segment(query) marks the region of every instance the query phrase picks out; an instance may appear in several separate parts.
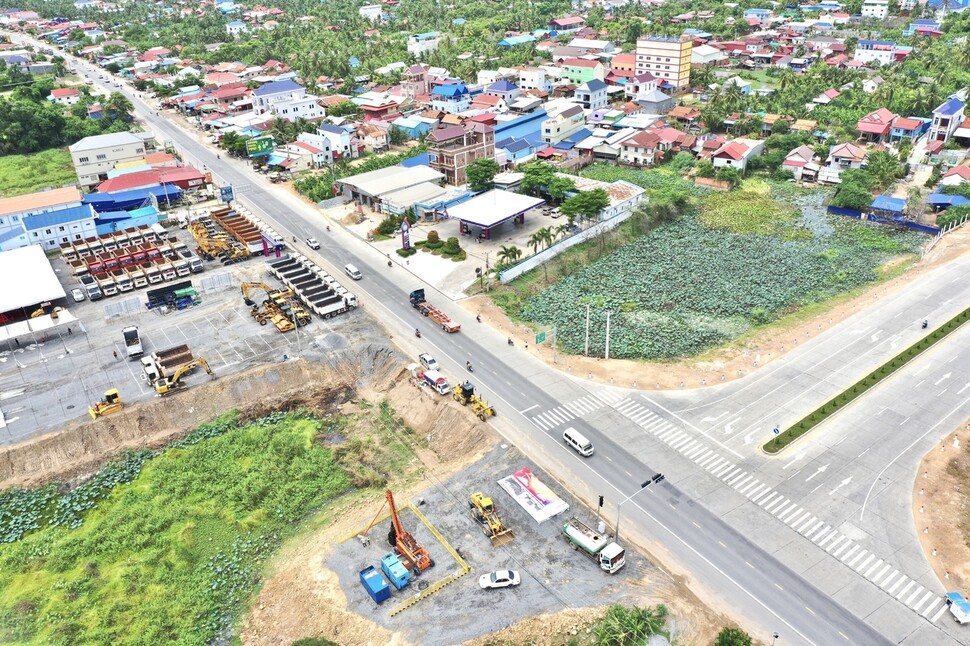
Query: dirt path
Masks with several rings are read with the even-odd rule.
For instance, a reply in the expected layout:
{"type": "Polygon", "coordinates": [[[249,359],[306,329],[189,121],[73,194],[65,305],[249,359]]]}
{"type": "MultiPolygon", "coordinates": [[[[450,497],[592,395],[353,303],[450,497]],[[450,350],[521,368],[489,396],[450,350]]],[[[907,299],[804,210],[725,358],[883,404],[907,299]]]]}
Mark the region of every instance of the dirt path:
{"type": "Polygon", "coordinates": [[[533,343],[535,333],[530,327],[512,322],[501,309],[484,296],[477,296],[461,301],[461,305],[469,311],[482,314],[483,321],[502,333],[515,339],[517,344],[551,366],[582,378],[623,387],[661,390],[702,387],[740,378],[775,360],[846,318],[872,305],[876,300],[893,296],[923,274],[970,251],[970,227],[965,226],[946,236],[923,258],[902,274],[849,299],[836,300],[830,308],[813,317],[800,319],[788,324],[783,321],[746,338],[696,357],[668,363],[655,363],[627,360],[593,358],[559,354],[555,363],[548,343],[538,347],[533,343]]]}
{"type": "Polygon", "coordinates": [[[970,420],[967,420],[925,455],[914,483],[912,502],[915,528],[926,557],[943,586],[948,590],[965,591],[970,581],[970,420]]]}

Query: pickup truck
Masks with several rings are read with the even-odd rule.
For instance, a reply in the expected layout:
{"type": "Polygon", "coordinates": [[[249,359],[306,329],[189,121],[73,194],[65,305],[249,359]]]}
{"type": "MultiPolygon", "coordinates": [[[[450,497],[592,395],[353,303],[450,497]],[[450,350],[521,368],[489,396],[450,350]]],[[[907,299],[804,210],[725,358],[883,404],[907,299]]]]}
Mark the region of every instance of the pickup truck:
{"type": "Polygon", "coordinates": [[[447,395],[450,391],[450,387],[445,377],[435,370],[426,370],[417,364],[411,364],[407,367],[414,383],[421,385],[427,385],[437,392],[442,395],[447,395]]]}

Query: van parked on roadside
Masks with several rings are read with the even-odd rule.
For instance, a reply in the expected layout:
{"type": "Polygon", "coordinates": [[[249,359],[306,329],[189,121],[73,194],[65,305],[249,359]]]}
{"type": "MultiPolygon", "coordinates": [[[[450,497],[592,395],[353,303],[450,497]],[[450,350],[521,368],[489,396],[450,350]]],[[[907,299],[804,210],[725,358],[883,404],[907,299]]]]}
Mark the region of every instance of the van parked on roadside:
{"type": "Polygon", "coordinates": [[[586,437],[575,429],[571,427],[563,431],[563,439],[566,444],[582,456],[587,457],[591,456],[594,452],[592,444],[586,437]]]}

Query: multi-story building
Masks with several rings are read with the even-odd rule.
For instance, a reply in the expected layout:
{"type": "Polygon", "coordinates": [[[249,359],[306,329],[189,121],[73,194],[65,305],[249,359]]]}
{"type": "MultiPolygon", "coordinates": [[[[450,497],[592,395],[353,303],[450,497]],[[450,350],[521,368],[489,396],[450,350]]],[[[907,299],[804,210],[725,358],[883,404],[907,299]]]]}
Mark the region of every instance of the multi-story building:
{"type": "Polygon", "coordinates": [[[494,159],[495,152],[494,129],[490,126],[480,123],[471,122],[463,126],[448,126],[432,131],[427,137],[430,168],[444,174],[447,183],[459,186],[467,183],[466,167],[478,158],[494,159]]]}
{"type": "Polygon", "coordinates": [[[87,137],[70,146],[69,150],[81,187],[86,188],[94,186],[108,179],[108,171],[112,170],[117,163],[143,159],[145,154],[145,144],[142,138],[128,132],[116,133],[87,137]]]}
{"type": "Polygon", "coordinates": [[[468,109],[471,101],[469,93],[466,87],[461,84],[452,84],[450,85],[440,85],[434,88],[431,92],[431,103],[433,109],[455,114],[462,112],[468,109]]]}
{"type": "Polygon", "coordinates": [[[543,141],[551,145],[559,143],[585,126],[585,116],[581,106],[574,104],[557,112],[542,122],[541,130],[543,141]]]}
{"type": "Polygon", "coordinates": [[[413,65],[403,73],[401,85],[403,96],[408,99],[414,100],[417,97],[429,93],[429,83],[427,70],[425,66],[421,65],[413,65]]]}
{"type": "Polygon", "coordinates": [[[888,14],[889,4],[889,0],[863,0],[861,7],[861,13],[862,17],[877,20],[882,20],[886,18],[888,14]]]}
{"type": "Polygon", "coordinates": [[[525,68],[519,71],[517,86],[523,91],[534,90],[545,92],[551,92],[552,88],[552,82],[547,78],[545,70],[538,68],[525,68]]]}
{"type": "Polygon", "coordinates": [[[857,44],[854,56],[855,60],[865,63],[876,62],[882,65],[888,65],[895,62],[896,47],[896,43],[892,41],[860,40],[857,44]]]}
{"type": "Polygon", "coordinates": [[[426,53],[436,50],[439,44],[440,40],[439,36],[437,32],[425,32],[427,33],[415,34],[408,38],[407,47],[407,51],[416,57],[420,57],[426,53]]]}
{"type": "Polygon", "coordinates": [[[96,214],[91,206],[83,204],[81,194],[77,188],[69,187],[8,198],[0,199],[0,250],[8,250],[39,243],[46,250],[57,249],[61,243],[92,237],[96,234],[95,219],[96,214]]]}
{"type": "Polygon", "coordinates": [[[679,92],[688,87],[691,67],[692,41],[691,36],[684,35],[679,38],[651,37],[642,38],[637,41],[636,58],[636,70],[637,74],[648,72],[658,79],[661,87],[675,92],[679,92]]]}
{"type": "Polygon", "coordinates": [[[574,96],[575,101],[588,110],[598,110],[606,107],[608,103],[607,92],[607,85],[602,81],[597,79],[593,79],[576,88],[574,96]]]}
{"type": "Polygon", "coordinates": [[[964,116],[965,104],[963,100],[956,96],[950,96],[946,102],[934,109],[933,114],[933,119],[930,128],[929,140],[947,142],[963,121],[964,116]]]}
{"type": "Polygon", "coordinates": [[[600,61],[576,58],[569,58],[562,61],[563,78],[570,83],[578,85],[594,79],[605,80],[606,72],[605,66],[600,61]]]}
{"type": "Polygon", "coordinates": [[[253,109],[255,115],[270,115],[292,122],[299,118],[310,120],[323,117],[325,113],[322,107],[318,104],[316,96],[308,95],[305,88],[292,80],[272,81],[254,90],[252,95],[253,109]]]}

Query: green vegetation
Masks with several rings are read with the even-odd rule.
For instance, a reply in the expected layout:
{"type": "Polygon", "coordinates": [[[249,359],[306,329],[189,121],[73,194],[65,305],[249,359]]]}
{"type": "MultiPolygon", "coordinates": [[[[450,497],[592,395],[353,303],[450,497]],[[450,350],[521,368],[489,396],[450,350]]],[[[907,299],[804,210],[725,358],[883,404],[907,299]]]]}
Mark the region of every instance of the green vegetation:
{"type": "Polygon", "coordinates": [[[752,642],[752,638],[744,631],[740,629],[731,627],[726,627],[721,630],[717,636],[713,646],[751,646],[752,642]]]}
{"type": "Polygon", "coordinates": [[[646,643],[649,637],[653,635],[661,635],[669,639],[670,633],[666,626],[668,610],[664,604],[659,604],[654,607],[641,608],[636,606],[629,607],[614,603],[607,611],[604,617],[597,621],[592,628],[595,644],[606,646],[632,646],[646,643]]]}
{"type": "Polygon", "coordinates": [[[564,352],[581,353],[585,347],[587,305],[590,311],[590,352],[601,356],[605,350],[606,313],[610,311],[610,356],[663,360],[695,355],[812,304],[819,303],[881,278],[880,266],[894,257],[916,251],[922,238],[919,234],[893,231],[823,213],[824,194],[752,183],[742,190],[701,199],[698,215],[687,202],[688,212],[670,223],[673,211],[670,205],[650,204],[614,236],[607,236],[551,261],[552,285],[537,270],[494,292],[492,297],[513,319],[557,328],[557,338],[564,352]],[[794,200],[800,207],[800,213],[789,206],[794,200]]]}
{"type": "Polygon", "coordinates": [[[481,192],[493,188],[494,184],[494,178],[499,170],[499,164],[492,159],[488,158],[481,158],[473,161],[466,167],[468,189],[474,192],[481,192]]]}
{"type": "Polygon", "coordinates": [[[294,185],[299,192],[315,202],[334,198],[333,184],[336,180],[351,176],[385,168],[398,164],[405,160],[428,151],[426,145],[422,143],[406,151],[395,153],[386,153],[379,155],[366,157],[362,160],[342,160],[327,170],[305,175],[296,181],[294,185]]]}
{"type": "Polygon", "coordinates": [[[33,155],[11,155],[0,157],[0,197],[9,197],[31,193],[46,187],[58,187],[68,184],[76,183],[77,179],[69,152],[63,149],[49,149],[33,155]]]}
{"type": "Polygon", "coordinates": [[[647,170],[639,170],[606,164],[597,163],[584,168],[579,174],[584,177],[610,183],[619,180],[624,180],[644,188],[651,199],[658,193],[667,194],[684,194],[695,197],[702,196],[708,194],[710,190],[695,186],[693,182],[685,179],[673,168],[665,166],[647,170]]]}
{"type": "Polygon", "coordinates": [[[226,414],[162,450],[131,453],[104,468],[94,479],[66,494],[59,494],[57,483],[36,491],[11,490],[0,495],[0,535],[7,543],[0,552],[0,642],[86,643],[207,644],[224,637],[259,582],[262,564],[306,517],[352,487],[384,486],[389,472],[407,478],[414,473],[413,434],[396,419],[390,406],[359,402],[364,412],[355,416],[312,416],[304,412],[276,413],[244,425],[235,414],[226,414]]]}
{"type": "Polygon", "coordinates": [[[922,353],[970,320],[970,307],[933,331],[875,370],[865,377],[831,399],[791,427],[783,431],[767,442],[763,447],[766,452],[773,454],[777,453],[797,439],[817,426],[885,379],[899,370],[914,358],[922,353]]]}

